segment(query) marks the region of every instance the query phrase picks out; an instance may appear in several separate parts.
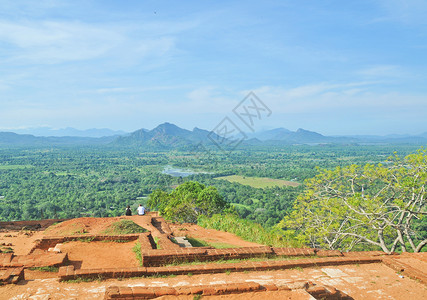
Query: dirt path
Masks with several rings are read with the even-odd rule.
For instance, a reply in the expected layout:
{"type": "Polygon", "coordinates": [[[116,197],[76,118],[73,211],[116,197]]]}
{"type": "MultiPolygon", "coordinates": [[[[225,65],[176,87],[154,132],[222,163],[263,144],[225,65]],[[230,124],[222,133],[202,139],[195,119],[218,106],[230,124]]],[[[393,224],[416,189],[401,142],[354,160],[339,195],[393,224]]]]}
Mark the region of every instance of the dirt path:
{"type": "Polygon", "coordinates": [[[132,240],[132,242],[123,243],[111,242],[72,242],[64,243],[61,247],[61,251],[68,254],[68,258],[71,264],[77,269],[88,269],[111,268],[125,268],[138,267],[139,265],[135,255],[132,249],[136,242],[132,240]]]}
{"type": "Polygon", "coordinates": [[[158,232],[156,228],[151,224],[151,218],[153,218],[149,215],[140,216],[136,215],[132,215],[134,216],[130,216],[122,217],[131,220],[140,226],[148,230],[148,231],[152,231],[151,232],[154,237],[158,232]]]}
{"type": "Polygon", "coordinates": [[[0,244],[7,244],[5,245],[11,244],[11,246],[6,246],[2,245],[1,248],[7,247],[11,247],[13,250],[15,255],[27,255],[33,247],[36,240],[42,238],[44,234],[43,231],[15,231],[11,232],[0,232],[0,244]]]}

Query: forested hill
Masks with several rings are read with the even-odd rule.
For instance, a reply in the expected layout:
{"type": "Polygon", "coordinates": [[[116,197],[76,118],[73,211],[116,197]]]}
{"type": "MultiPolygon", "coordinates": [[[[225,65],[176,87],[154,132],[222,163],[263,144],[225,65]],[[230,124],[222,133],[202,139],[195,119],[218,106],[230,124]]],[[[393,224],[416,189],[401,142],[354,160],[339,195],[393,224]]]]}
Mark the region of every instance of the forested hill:
{"type": "MultiPolygon", "coordinates": [[[[9,146],[13,145],[22,146],[80,145],[107,145],[115,147],[139,147],[149,149],[189,149],[201,143],[205,145],[211,145],[218,141],[223,141],[223,139],[214,133],[203,129],[195,128],[191,131],[186,129],[181,128],[171,123],[164,123],[151,130],[141,129],[130,134],[121,136],[115,135],[103,137],[66,136],[62,137],[55,136],[43,137],[26,134],[18,134],[11,132],[0,132],[0,145],[9,146]]],[[[353,136],[326,136],[316,132],[303,129],[299,129],[295,131],[291,131],[284,128],[279,128],[247,135],[248,138],[241,143],[241,147],[257,145],[273,145],[316,144],[410,144],[424,145],[427,144],[427,133],[414,136],[408,135],[369,136],[365,135],[353,136]]]]}
{"type": "Polygon", "coordinates": [[[169,149],[172,148],[182,148],[194,146],[202,142],[206,144],[212,143],[208,136],[209,135],[214,139],[219,139],[217,135],[206,130],[200,129],[196,127],[192,131],[184,129],[170,123],[164,123],[151,130],[140,129],[127,136],[117,138],[114,142],[115,145],[122,146],[141,146],[151,148],[169,149]]]}

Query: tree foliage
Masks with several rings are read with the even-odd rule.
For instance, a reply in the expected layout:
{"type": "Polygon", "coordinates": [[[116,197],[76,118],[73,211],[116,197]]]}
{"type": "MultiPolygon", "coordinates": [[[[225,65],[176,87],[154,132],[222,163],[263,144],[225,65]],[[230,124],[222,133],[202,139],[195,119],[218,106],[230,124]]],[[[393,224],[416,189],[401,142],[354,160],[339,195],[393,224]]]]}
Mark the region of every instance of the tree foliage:
{"type": "Polygon", "coordinates": [[[207,187],[199,182],[189,181],[180,185],[171,192],[170,193],[160,190],[156,190],[149,196],[148,205],[153,209],[157,209],[163,217],[170,220],[180,222],[190,222],[195,223],[200,215],[210,216],[216,213],[221,213],[224,209],[228,208],[228,205],[220,195],[215,187],[207,187]]]}
{"type": "Polygon", "coordinates": [[[306,181],[306,191],[297,198],[292,213],[279,223],[279,227],[285,230],[288,235],[292,234],[298,239],[315,247],[323,247],[346,250],[370,248],[366,245],[377,247],[388,253],[400,249],[405,252],[409,248],[415,252],[419,252],[427,243],[427,238],[425,230],[427,221],[426,199],[427,163],[427,151],[422,149],[401,159],[398,155],[390,158],[386,164],[338,167],[333,170],[323,170],[315,177],[306,181]]]}

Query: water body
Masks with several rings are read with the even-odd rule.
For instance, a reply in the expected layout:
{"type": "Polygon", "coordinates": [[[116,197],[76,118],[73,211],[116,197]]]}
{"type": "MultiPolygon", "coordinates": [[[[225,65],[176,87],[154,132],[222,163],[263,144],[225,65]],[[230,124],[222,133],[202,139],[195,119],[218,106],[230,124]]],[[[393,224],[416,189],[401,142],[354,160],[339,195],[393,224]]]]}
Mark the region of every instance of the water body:
{"type": "Polygon", "coordinates": [[[191,170],[186,169],[186,170],[175,168],[174,168],[170,166],[166,166],[162,172],[164,174],[166,174],[175,177],[186,177],[195,174],[197,174],[198,173],[191,170]]]}

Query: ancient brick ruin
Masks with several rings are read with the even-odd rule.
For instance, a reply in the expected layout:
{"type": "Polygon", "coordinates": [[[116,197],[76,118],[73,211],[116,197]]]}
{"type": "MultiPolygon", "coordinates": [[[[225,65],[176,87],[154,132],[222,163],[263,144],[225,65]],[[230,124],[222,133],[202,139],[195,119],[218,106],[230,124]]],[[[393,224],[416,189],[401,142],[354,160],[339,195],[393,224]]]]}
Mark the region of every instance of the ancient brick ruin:
{"type": "MultiPolygon", "coordinates": [[[[207,247],[184,248],[170,240],[173,233],[164,219],[154,214],[145,217],[152,225],[149,232],[139,234],[117,235],[97,235],[89,234],[81,235],[44,237],[36,241],[27,255],[16,255],[12,253],[0,253],[0,284],[14,284],[24,279],[25,269],[37,267],[59,267],[56,277],[59,281],[65,282],[81,279],[101,278],[106,279],[113,278],[123,280],[127,278],[195,274],[211,274],[233,272],[251,272],[346,265],[382,264],[425,285],[427,281],[425,269],[413,265],[414,260],[419,261],[422,266],[427,263],[427,257],[424,253],[418,254],[387,255],[380,251],[342,253],[338,251],[331,251],[307,248],[281,248],[264,246],[218,249],[207,247]],[[137,241],[141,244],[141,267],[115,268],[113,261],[110,268],[77,268],[70,263],[66,252],[61,252],[61,245],[71,241],[78,241],[83,238],[89,242],[116,241],[124,242],[137,241]]],[[[105,291],[104,299],[152,299],[165,295],[223,295],[270,291],[291,291],[298,290],[317,299],[353,299],[334,287],[302,280],[284,285],[251,283],[241,283],[219,284],[179,287],[134,287],[111,285],[105,291]]]]}

